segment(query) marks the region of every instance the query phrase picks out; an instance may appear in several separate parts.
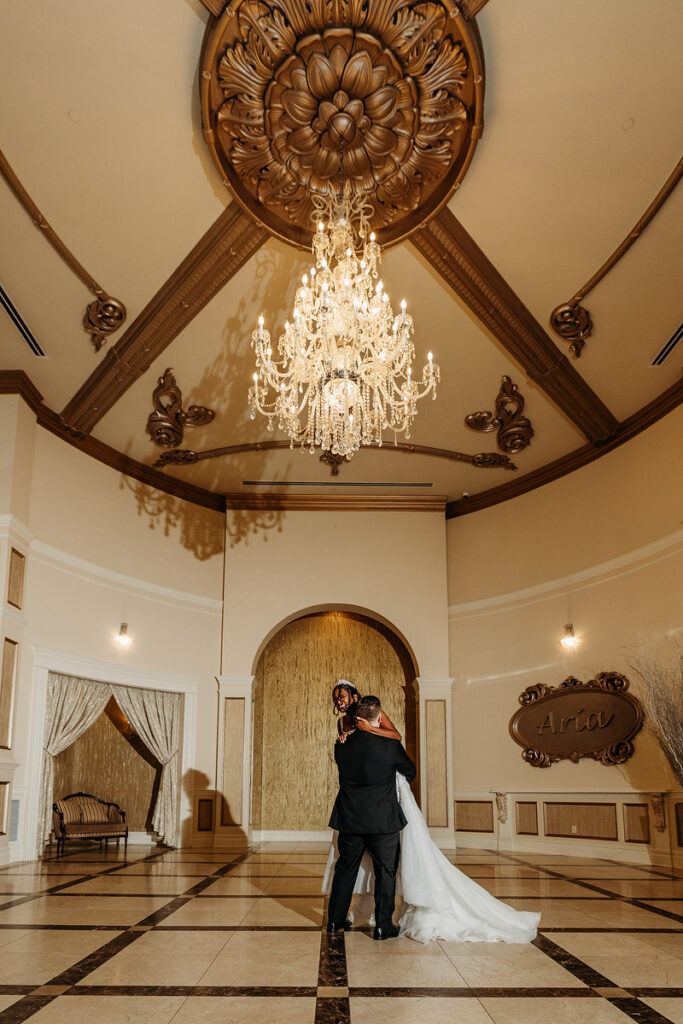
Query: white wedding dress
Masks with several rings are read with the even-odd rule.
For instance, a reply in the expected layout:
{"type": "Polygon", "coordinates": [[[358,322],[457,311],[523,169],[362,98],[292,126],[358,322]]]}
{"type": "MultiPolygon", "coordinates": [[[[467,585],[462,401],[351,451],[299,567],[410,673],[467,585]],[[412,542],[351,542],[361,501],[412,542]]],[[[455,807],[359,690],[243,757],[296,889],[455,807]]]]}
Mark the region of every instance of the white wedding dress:
{"type": "MultiPolygon", "coordinates": [[[[397,880],[397,894],[402,895],[403,905],[399,922],[400,934],[424,943],[434,939],[454,941],[528,943],[536,936],[540,914],[515,910],[495,898],[451,863],[432,841],[424,819],[405,778],[397,773],[398,799],[408,823],[401,833],[401,852],[397,880]]],[[[373,893],[374,881],[371,859],[365,852],[353,891],[357,897],[373,893]]],[[[321,891],[326,894],[330,892],[337,853],[336,838],[331,846],[321,891]]],[[[362,899],[362,906],[366,910],[368,901],[362,899]]]]}

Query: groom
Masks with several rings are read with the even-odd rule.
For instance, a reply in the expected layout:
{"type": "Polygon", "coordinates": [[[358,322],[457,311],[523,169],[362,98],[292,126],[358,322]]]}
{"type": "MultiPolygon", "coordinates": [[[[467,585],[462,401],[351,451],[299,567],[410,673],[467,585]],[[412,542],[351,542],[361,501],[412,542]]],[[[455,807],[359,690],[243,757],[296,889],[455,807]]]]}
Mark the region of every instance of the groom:
{"type": "MultiPolygon", "coordinates": [[[[373,863],[375,879],[375,922],[374,939],[381,940],[398,936],[398,929],[392,923],[395,901],[395,879],[399,856],[399,834],[407,822],[397,800],[396,771],[401,772],[410,783],[416,775],[416,768],[399,741],[356,729],[344,741],[335,743],[335,758],[339,772],[339,790],[329,822],[330,827],[338,830],[338,858],[329,902],[327,932],[333,932],[350,927],[347,917],[357,874],[364,851],[368,850],[373,863]]],[[[366,719],[372,725],[378,725],[382,713],[378,697],[366,696],[357,705],[356,719],[366,719]]]]}

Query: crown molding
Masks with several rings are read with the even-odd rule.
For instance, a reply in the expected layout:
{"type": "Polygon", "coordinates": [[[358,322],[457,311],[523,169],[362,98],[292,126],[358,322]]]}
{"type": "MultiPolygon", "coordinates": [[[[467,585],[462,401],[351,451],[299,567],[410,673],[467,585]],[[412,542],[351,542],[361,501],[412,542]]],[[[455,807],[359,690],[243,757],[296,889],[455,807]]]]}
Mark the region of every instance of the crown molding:
{"type": "Polygon", "coordinates": [[[242,211],[238,203],[232,202],[222,213],[98,365],[63,410],[61,420],[68,431],[80,436],[90,433],[93,428],[129,388],[269,237],[267,230],[242,211]]]}
{"type": "Polygon", "coordinates": [[[155,600],[182,607],[187,610],[198,611],[219,616],[222,610],[222,600],[162,586],[141,578],[132,577],[81,558],[37,540],[33,540],[29,549],[32,560],[50,568],[69,573],[81,579],[111,589],[116,589],[126,594],[136,593],[149,600],[155,600]]]}
{"type": "Polygon", "coordinates": [[[449,502],[446,507],[446,519],[453,518],[486,508],[518,496],[553,481],[586,465],[631,439],[683,403],[683,377],[652,401],[620,423],[614,436],[599,446],[588,444],[509,482],[456,501],[449,502]]]}
{"type": "Polygon", "coordinates": [[[318,494],[253,494],[234,493],[225,495],[225,505],[228,510],[322,511],[390,511],[431,512],[444,513],[447,500],[445,496],[371,496],[347,494],[340,495],[318,494]]]}
{"type": "Polygon", "coordinates": [[[410,242],[442,277],[449,286],[531,379],[568,417],[591,442],[600,443],[612,436],[618,427],[618,421],[558,348],[480,248],[447,207],[440,212],[410,238],[410,242]]]}

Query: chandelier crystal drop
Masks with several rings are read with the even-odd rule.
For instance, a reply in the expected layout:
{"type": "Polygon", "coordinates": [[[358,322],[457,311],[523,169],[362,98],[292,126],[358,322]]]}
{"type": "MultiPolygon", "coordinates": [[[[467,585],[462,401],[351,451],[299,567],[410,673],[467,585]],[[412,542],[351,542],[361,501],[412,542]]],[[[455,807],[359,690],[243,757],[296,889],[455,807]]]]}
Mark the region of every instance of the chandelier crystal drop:
{"type": "Polygon", "coordinates": [[[269,431],[277,427],[289,435],[291,448],[297,443],[313,452],[317,448],[350,459],[361,446],[381,445],[385,429],[409,438],[417,402],[431,392],[434,398],[441,373],[429,351],[420,387],[411,374],[414,358],[413,321],[403,300],[400,313],[395,316],[379,275],[381,249],[369,227],[368,210],[362,196],[342,194],[316,197],[317,228],[311,246],[316,265],[303,278],[296,293],[292,317],[278,341],[276,356],[261,315],[251,341],[256,357],[256,370],[248,396],[252,420],[257,411],[267,417],[269,431]]]}

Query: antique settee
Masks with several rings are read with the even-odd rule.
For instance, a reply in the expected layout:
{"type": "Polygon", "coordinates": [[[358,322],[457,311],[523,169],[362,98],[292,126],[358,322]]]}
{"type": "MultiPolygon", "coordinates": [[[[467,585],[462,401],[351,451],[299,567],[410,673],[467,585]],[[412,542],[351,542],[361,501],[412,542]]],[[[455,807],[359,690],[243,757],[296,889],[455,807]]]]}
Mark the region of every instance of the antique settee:
{"type": "Polygon", "coordinates": [[[128,828],[125,822],[125,812],[115,803],[105,801],[86,793],[79,792],[68,796],[53,803],[53,828],[57,843],[57,853],[63,852],[66,839],[95,839],[107,842],[111,838],[117,839],[124,838],[124,844],[127,848],[128,828]]]}

